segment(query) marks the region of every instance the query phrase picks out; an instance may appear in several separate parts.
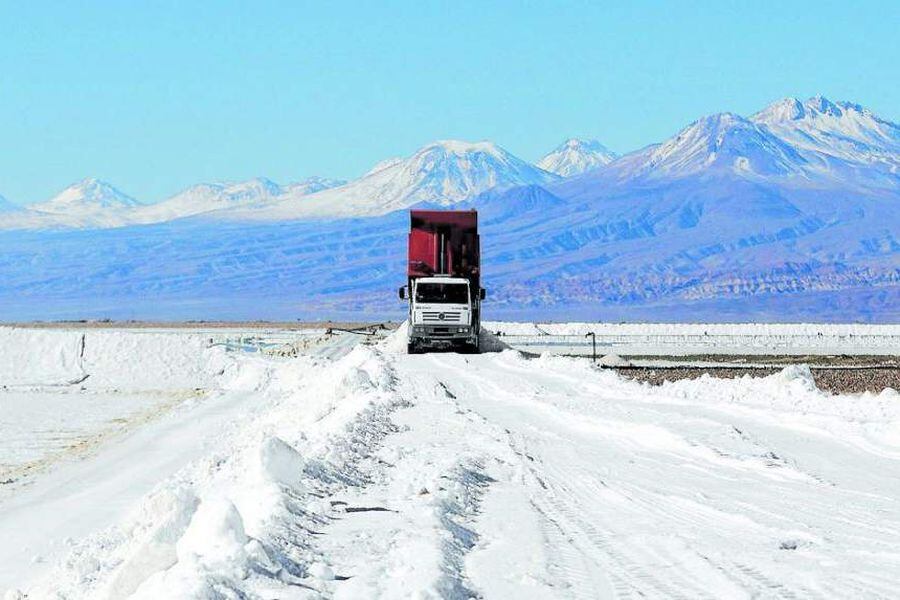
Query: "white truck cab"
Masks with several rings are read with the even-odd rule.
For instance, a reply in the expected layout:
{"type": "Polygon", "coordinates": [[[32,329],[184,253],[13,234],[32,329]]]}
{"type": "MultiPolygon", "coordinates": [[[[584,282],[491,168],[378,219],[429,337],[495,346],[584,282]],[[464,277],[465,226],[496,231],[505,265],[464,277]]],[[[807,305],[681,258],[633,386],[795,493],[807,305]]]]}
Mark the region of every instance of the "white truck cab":
{"type": "MultiPolygon", "coordinates": [[[[409,297],[409,316],[408,349],[412,354],[426,347],[449,347],[458,346],[475,352],[478,347],[478,325],[477,318],[479,298],[473,296],[469,279],[441,276],[415,278],[410,282],[409,297]]],[[[401,297],[405,297],[405,288],[401,288],[401,297]]]]}

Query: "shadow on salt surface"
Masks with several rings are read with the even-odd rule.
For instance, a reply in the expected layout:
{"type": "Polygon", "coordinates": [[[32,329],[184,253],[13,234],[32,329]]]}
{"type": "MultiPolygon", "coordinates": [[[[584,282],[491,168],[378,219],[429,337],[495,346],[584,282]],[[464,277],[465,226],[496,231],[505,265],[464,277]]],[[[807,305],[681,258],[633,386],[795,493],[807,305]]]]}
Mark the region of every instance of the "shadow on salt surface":
{"type": "Polygon", "coordinates": [[[500,339],[497,335],[482,327],[480,335],[480,351],[484,353],[487,352],[502,352],[511,349],[511,347],[500,339]]]}

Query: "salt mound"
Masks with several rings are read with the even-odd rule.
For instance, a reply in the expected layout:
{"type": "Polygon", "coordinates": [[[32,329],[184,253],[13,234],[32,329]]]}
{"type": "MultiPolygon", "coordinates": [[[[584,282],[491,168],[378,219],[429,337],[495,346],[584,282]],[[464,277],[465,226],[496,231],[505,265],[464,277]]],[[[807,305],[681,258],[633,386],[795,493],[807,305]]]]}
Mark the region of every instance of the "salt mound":
{"type": "Polygon", "coordinates": [[[242,564],[244,556],[244,546],[248,540],[240,514],[232,502],[226,499],[203,500],[198,508],[184,534],[177,544],[177,554],[180,562],[191,562],[195,560],[212,570],[228,570],[229,566],[233,567],[242,564]]]}
{"type": "Polygon", "coordinates": [[[397,329],[378,344],[379,347],[389,354],[405,354],[407,349],[408,321],[404,321],[397,329]]]}
{"type": "Polygon", "coordinates": [[[808,365],[803,364],[801,365],[791,365],[784,368],[781,372],[771,376],[789,386],[796,386],[808,391],[814,391],[818,389],[815,382],[814,378],[808,365]]]}
{"type": "Polygon", "coordinates": [[[263,476],[266,480],[296,489],[300,484],[302,474],[305,463],[302,456],[291,446],[279,438],[272,436],[266,438],[260,446],[259,453],[259,465],[263,476]]]}
{"type": "Polygon", "coordinates": [[[103,596],[111,598],[123,598],[131,596],[143,582],[156,573],[161,572],[177,562],[176,544],[187,529],[200,501],[189,487],[179,485],[173,488],[164,488],[147,499],[141,507],[142,519],[151,524],[148,537],[143,543],[139,544],[117,569],[103,596]]]}

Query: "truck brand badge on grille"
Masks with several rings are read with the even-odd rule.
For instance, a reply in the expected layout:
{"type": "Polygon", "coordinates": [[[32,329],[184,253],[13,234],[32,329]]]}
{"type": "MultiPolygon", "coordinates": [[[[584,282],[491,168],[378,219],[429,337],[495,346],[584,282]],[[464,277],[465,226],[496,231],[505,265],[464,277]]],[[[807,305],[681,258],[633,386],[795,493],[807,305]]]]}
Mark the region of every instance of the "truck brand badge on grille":
{"type": "Polygon", "coordinates": [[[438,316],[439,320],[444,320],[445,318],[445,314],[440,312],[438,316]]]}

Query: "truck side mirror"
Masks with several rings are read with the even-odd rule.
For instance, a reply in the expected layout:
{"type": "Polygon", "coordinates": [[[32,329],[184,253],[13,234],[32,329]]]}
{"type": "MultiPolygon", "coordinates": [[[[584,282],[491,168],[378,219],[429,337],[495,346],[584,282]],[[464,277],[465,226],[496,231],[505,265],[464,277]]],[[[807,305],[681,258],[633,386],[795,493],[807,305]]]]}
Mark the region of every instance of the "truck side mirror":
{"type": "Polygon", "coordinates": [[[486,296],[486,289],[484,288],[480,288],[479,293],[479,298],[480,300],[484,300],[486,296]]]}
{"type": "Polygon", "coordinates": [[[398,295],[401,300],[405,300],[406,298],[406,288],[405,286],[401,286],[398,290],[398,295]]]}

